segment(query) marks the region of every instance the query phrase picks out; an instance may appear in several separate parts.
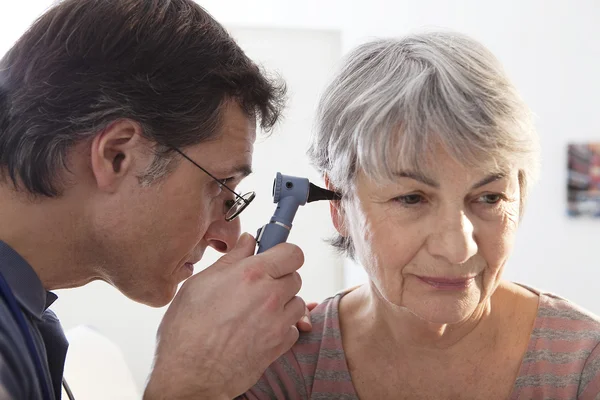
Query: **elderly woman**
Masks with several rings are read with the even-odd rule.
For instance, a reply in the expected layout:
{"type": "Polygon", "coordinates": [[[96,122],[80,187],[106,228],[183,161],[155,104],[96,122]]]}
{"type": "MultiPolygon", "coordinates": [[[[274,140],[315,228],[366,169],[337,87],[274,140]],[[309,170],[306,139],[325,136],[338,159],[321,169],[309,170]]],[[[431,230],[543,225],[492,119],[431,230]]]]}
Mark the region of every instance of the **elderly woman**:
{"type": "Polygon", "coordinates": [[[331,204],[332,220],[340,236],[333,243],[364,266],[370,279],[367,284],[329,298],[312,312],[313,332],[302,335],[294,347],[274,363],[245,397],[252,399],[600,399],[600,319],[561,298],[501,279],[538,163],[538,141],[527,109],[492,54],[472,39],[453,33],[430,33],[367,43],[354,50],[321,100],[318,130],[309,153],[329,187],[341,193],[343,201],[331,204]]]}

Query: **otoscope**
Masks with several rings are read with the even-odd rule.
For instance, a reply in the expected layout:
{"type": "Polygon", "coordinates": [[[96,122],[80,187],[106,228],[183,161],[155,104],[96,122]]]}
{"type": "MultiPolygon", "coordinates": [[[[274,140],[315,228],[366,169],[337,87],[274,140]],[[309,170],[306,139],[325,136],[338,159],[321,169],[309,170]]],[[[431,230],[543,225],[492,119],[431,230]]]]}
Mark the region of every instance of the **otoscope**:
{"type": "Polygon", "coordinates": [[[275,211],[268,224],[258,229],[256,239],[258,247],[257,254],[261,253],[278,244],[286,241],[292,227],[292,223],[299,206],[315,201],[322,200],[340,200],[341,196],[337,193],[317,186],[312,183],[306,178],[283,175],[278,172],[274,180],[272,194],[274,203],[278,203],[275,211]]]}

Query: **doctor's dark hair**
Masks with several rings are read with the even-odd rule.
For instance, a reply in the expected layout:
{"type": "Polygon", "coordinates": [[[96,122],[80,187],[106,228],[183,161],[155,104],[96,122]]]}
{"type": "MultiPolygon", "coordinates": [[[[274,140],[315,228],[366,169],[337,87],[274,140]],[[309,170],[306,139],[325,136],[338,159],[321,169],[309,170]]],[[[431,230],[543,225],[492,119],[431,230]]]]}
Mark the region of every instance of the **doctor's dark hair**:
{"type": "Polygon", "coordinates": [[[67,154],[74,144],[92,137],[116,120],[126,118],[139,122],[145,136],[154,142],[156,157],[146,176],[139,179],[147,183],[165,174],[173,155],[170,148],[194,145],[217,136],[225,103],[233,100],[266,131],[273,127],[279,117],[285,96],[285,85],[267,77],[259,67],[247,57],[226,30],[203,9],[191,0],[65,0],[52,7],[31,26],[0,61],[0,168],[3,180],[11,180],[15,187],[33,194],[51,197],[60,195],[66,181],[64,174],[68,171],[67,154]]]}

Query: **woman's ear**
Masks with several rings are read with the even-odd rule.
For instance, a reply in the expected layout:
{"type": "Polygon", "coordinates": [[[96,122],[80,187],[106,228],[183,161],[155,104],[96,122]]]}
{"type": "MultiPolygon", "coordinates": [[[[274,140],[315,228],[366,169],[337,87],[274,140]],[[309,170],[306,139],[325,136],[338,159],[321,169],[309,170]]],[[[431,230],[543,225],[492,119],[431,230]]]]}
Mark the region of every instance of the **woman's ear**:
{"type": "MultiPolygon", "coordinates": [[[[331,218],[334,226],[338,233],[343,237],[347,237],[348,235],[346,228],[345,217],[341,200],[329,200],[331,218]]],[[[327,174],[324,175],[325,185],[326,189],[337,192],[337,188],[333,187],[327,174]]]]}

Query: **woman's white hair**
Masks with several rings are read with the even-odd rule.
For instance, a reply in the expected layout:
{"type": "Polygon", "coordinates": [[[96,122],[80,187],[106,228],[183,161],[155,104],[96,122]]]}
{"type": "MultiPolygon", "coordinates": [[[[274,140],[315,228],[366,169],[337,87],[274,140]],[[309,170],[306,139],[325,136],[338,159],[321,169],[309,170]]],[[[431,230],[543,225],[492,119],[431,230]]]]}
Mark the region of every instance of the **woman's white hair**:
{"type": "MultiPolygon", "coordinates": [[[[505,165],[518,168],[521,191],[521,212],[529,185],[537,174],[538,158],[538,142],[530,112],[505,74],[499,62],[483,45],[464,35],[451,32],[431,32],[396,38],[376,40],[359,46],[348,55],[342,68],[322,96],[318,110],[317,127],[308,154],[316,168],[325,175],[346,200],[351,199],[357,172],[361,171],[376,181],[385,181],[393,178],[395,170],[414,170],[420,165],[426,165],[435,146],[441,146],[450,156],[467,166],[501,172],[505,165]]],[[[350,238],[338,237],[332,243],[348,255],[353,257],[353,246],[350,238]]]]}

